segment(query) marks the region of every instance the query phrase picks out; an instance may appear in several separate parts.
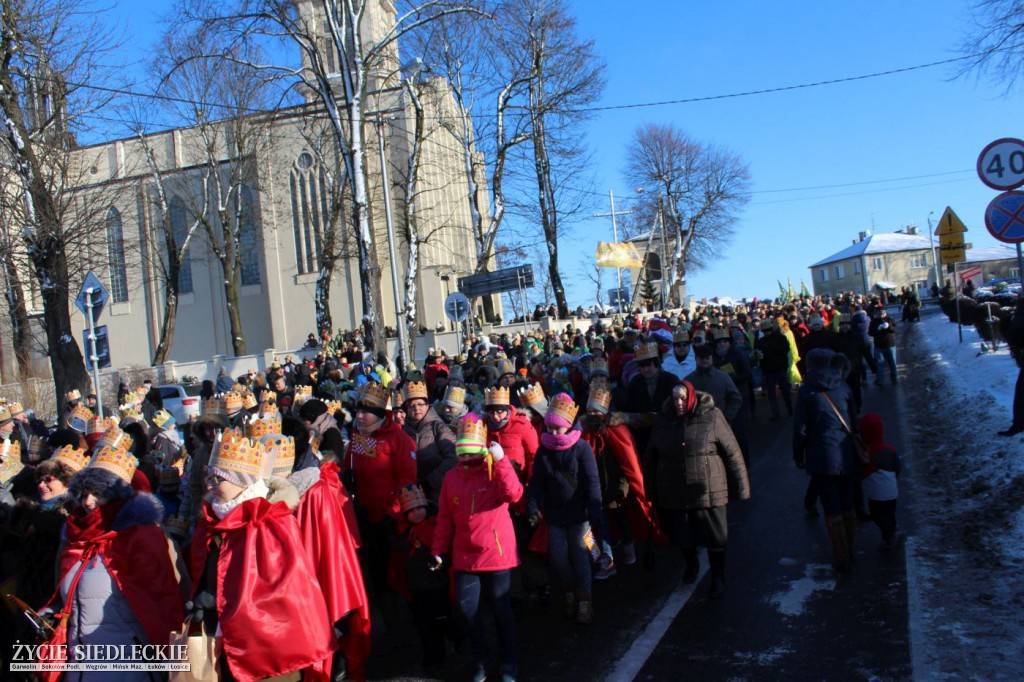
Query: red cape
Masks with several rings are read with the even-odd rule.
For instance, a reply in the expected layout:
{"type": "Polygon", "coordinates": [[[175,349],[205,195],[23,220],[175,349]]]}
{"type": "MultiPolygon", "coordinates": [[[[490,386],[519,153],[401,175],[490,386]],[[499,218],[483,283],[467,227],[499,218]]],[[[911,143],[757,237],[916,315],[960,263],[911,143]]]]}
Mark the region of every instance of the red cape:
{"type": "MultiPolygon", "coordinates": [[[[354,518],[350,523],[344,510],[345,502],[351,508],[351,501],[341,484],[338,474],[340,470],[336,463],[328,462],[321,467],[320,479],[303,496],[295,512],[299,526],[301,541],[322,590],[330,623],[335,623],[351,612],[347,622],[347,632],[340,642],[340,647],[346,659],[348,678],[358,680],[365,679],[365,665],[371,650],[369,607],[362,574],[357,554],[357,529],[354,518]]],[[[328,670],[331,662],[328,658],[325,663],[328,670]]]]}
{"type": "Polygon", "coordinates": [[[166,536],[156,523],[135,525],[119,531],[107,530],[124,503],[113,503],[102,506],[91,514],[72,514],[67,521],[67,543],[60,559],[60,583],[78,561],[87,561],[98,554],[115,583],[124,595],[152,644],[157,645],[169,644],[171,632],[179,629],[183,621],[183,606],[166,536]]]}
{"type": "Polygon", "coordinates": [[[631,493],[626,500],[627,514],[629,518],[634,539],[641,541],[649,539],[659,544],[667,544],[667,539],[653,518],[652,506],[645,494],[643,474],[632,435],[626,424],[607,425],[603,430],[597,431],[583,430],[582,438],[589,443],[597,456],[606,456],[610,453],[614,456],[627,480],[631,493]]]}
{"type": "Polygon", "coordinates": [[[258,498],[245,501],[220,521],[213,514],[208,502],[203,504],[203,517],[197,525],[192,544],[191,569],[195,582],[203,575],[210,544],[215,534],[221,534],[222,540],[217,565],[217,605],[225,655],[231,672],[239,682],[246,682],[300,670],[317,664],[330,656],[336,644],[322,593],[303,549],[297,522],[290,509],[282,502],[272,504],[264,499],[258,498]]]}

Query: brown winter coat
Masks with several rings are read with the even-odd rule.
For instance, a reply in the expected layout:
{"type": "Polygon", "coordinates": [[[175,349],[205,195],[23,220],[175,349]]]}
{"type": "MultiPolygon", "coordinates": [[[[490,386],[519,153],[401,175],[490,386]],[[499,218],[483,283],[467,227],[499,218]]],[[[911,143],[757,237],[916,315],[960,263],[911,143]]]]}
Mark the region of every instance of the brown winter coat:
{"type": "Polygon", "coordinates": [[[677,416],[671,398],[666,402],[654,425],[644,459],[645,488],[651,501],[656,507],[689,511],[723,506],[728,503],[731,489],[733,498],[742,500],[750,498],[749,483],[743,457],[732,431],[721,411],[716,408],[710,395],[698,391],[696,403],[689,414],[681,418],[677,416]]]}

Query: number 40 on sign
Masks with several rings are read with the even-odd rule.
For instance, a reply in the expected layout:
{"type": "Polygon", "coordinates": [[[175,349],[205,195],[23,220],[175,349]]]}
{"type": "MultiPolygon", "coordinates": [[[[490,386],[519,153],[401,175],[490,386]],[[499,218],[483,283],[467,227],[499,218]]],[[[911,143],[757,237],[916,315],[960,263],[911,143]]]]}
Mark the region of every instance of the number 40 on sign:
{"type": "Polygon", "coordinates": [[[1001,138],[987,145],[978,157],[977,170],[979,177],[983,183],[994,189],[1004,191],[1024,186],[1024,141],[1014,138],[1001,138]]]}

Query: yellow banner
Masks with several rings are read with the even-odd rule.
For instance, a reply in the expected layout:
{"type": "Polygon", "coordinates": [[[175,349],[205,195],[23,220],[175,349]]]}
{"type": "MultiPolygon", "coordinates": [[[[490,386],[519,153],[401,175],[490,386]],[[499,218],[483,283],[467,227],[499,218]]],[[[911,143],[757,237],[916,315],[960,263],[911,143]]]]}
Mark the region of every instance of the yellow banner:
{"type": "Polygon", "coordinates": [[[614,243],[599,242],[597,253],[597,265],[605,267],[641,267],[642,263],[641,259],[634,245],[630,242],[614,243]]]}

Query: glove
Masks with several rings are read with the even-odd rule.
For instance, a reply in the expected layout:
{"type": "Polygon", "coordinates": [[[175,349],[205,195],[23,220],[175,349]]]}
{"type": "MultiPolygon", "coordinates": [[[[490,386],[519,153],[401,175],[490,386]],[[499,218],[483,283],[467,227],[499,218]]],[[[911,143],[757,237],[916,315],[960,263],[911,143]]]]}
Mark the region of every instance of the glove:
{"type": "Polygon", "coordinates": [[[216,602],[215,595],[209,591],[203,591],[196,595],[194,599],[185,604],[185,610],[192,618],[195,623],[202,623],[207,611],[214,611],[216,607],[216,602]]]}
{"type": "Polygon", "coordinates": [[[529,516],[527,520],[528,524],[531,528],[535,528],[539,524],[541,520],[541,516],[538,514],[534,514],[529,516]]]}
{"type": "Polygon", "coordinates": [[[495,462],[499,461],[504,458],[505,454],[500,444],[496,442],[492,442],[488,450],[492,457],[495,462]]]}
{"type": "Polygon", "coordinates": [[[429,571],[437,571],[442,567],[443,563],[443,557],[436,555],[432,556],[433,563],[429,567],[429,571]]]}

